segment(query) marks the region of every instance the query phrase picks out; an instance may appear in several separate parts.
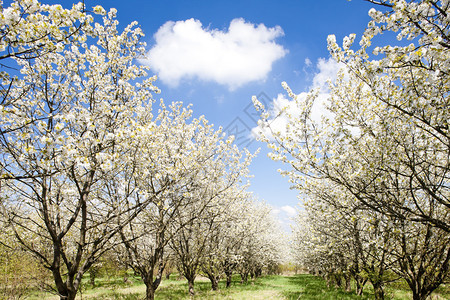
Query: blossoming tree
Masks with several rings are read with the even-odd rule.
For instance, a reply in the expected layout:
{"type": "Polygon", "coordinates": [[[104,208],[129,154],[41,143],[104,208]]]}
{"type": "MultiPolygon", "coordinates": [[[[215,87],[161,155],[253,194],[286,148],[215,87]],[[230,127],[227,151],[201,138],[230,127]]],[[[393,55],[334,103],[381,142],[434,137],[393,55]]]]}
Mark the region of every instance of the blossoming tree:
{"type": "Polygon", "coordinates": [[[3,30],[9,39],[2,39],[3,49],[20,67],[20,76],[8,76],[4,72],[2,78],[3,100],[0,109],[2,191],[7,190],[6,194],[2,192],[2,208],[21,245],[36,256],[53,275],[57,294],[63,299],[74,299],[81,282],[82,276],[106,249],[113,236],[128,222],[136,216],[152,199],[144,197],[128,206],[116,198],[107,197],[100,190],[102,181],[119,173],[134,158],[136,150],[128,147],[139,129],[137,119],[150,113],[152,94],[158,90],[152,85],[155,78],[148,78],[145,67],[135,65],[133,61],[145,52],[142,44],[138,42],[143,32],[132,23],[119,33],[114,9],[107,13],[99,6],[93,10],[104,15],[102,23],[93,23],[93,17],[84,13],[84,4],[75,5],[72,10],[64,10],[59,6],[46,6],[33,1],[18,1],[2,11],[3,30]],[[123,218],[123,211],[133,211],[128,218],[123,218]],[[97,44],[86,44],[87,39],[93,39],[97,44]],[[21,9],[27,10],[25,14],[17,16],[21,9]]]}
{"type": "MultiPolygon", "coordinates": [[[[271,158],[288,164],[291,168],[283,173],[290,176],[296,187],[307,194],[319,180],[343,190],[358,205],[391,223],[388,227],[404,228],[397,233],[403,237],[404,245],[408,249],[416,243],[425,246],[421,241],[428,240],[434,253],[432,261],[425,257],[413,259],[416,272],[420,269],[421,274],[415,273],[413,281],[402,273],[412,290],[414,299],[425,299],[449,271],[450,247],[442,245],[431,237],[440,235],[447,242],[450,233],[449,220],[449,155],[450,151],[448,122],[450,109],[448,97],[449,91],[448,63],[449,49],[449,1],[408,1],[400,0],[378,1],[368,1],[379,6],[381,10],[372,9],[368,12],[372,18],[360,41],[360,49],[354,50],[355,34],[344,38],[342,47],[337,44],[334,36],[328,37],[328,47],[333,58],[344,65],[335,82],[330,85],[330,94],[325,105],[328,112],[319,120],[312,117],[312,109],[317,104],[319,92],[314,90],[306,97],[294,94],[286,83],[282,83],[292,100],[289,106],[280,109],[280,116],[287,120],[284,130],[274,131],[262,138],[272,150],[271,158]],[[395,46],[388,45],[370,48],[375,36],[383,34],[389,38],[393,32],[399,40],[408,39],[411,44],[395,46]],[[400,223],[416,228],[415,235],[400,223]],[[439,265],[439,272],[435,272],[435,265],[439,265]]],[[[270,132],[270,124],[274,116],[264,111],[260,123],[263,132],[270,132]]],[[[254,98],[256,107],[263,108],[260,103],[254,98]]],[[[391,245],[392,253],[398,249],[391,245]]],[[[376,297],[383,298],[381,293],[376,297]]],[[[310,193],[313,198],[318,196],[310,193]]]]}

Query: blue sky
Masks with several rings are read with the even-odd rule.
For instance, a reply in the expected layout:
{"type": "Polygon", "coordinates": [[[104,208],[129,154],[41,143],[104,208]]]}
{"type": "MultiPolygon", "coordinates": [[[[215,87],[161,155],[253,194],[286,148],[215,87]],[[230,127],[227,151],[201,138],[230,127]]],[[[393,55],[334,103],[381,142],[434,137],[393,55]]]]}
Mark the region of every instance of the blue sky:
{"type": "MultiPolygon", "coordinates": [[[[296,93],[305,92],[318,81],[334,70],[332,63],[328,64],[329,55],[325,44],[328,34],[335,34],[338,41],[350,33],[356,33],[359,38],[369,20],[368,12],[372,5],[364,0],[301,0],[279,1],[244,0],[210,1],[181,1],[107,0],[101,1],[85,0],[87,8],[100,4],[107,10],[113,7],[118,10],[117,18],[123,27],[135,20],[144,31],[149,53],[149,64],[160,78],[156,83],[162,92],[160,96],[167,102],[182,101],[186,104],[192,103],[195,116],[203,115],[216,126],[222,126],[229,132],[238,132],[238,143],[246,146],[253,151],[260,147],[261,151],[250,168],[253,176],[250,189],[260,198],[272,205],[282,221],[286,223],[287,217],[293,213],[298,202],[296,190],[290,190],[288,180],[277,173],[277,169],[285,167],[268,159],[266,145],[248,138],[249,130],[257,125],[250,99],[254,95],[260,95],[263,101],[270,102],[284,92],[280,83],[285,80],[296,93]]],[[[66,7],[70,7],[71,1],[44,1],[46,3],[61,3],[66,7]]]]}

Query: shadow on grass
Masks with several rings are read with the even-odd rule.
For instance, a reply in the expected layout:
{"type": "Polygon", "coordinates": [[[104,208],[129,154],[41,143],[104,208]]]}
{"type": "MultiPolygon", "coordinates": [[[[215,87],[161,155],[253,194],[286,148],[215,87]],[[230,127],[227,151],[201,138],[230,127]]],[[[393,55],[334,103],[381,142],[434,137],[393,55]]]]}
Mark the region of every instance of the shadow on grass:
{"type": "Polygon", "coordinates": [[[143,295],[139,293],[123,294],[116,292],[112,292],[114,293],[104,294],[100,295],[95,297],[96,300],[139,300],[143,299],[143,295]]]}
{"type": "MultiPolygon", "coordinates": [[[[352,292],[346,292],[340,289],[332,288],[328,288],[325,281],[321,278],[310,275],[297,275],[293,276],[266,276],[247,283],[241,284],[237,278],[232,282],[230,289],[226,289],[224,281],[219,282],[219,291],[211,291],[211,284],[207,281],[195,282],[195,287],[196,295],[192,298],[197,299],[244,299],[245,295],[255,297],[265,291],[275,291],[285,299],[295,300],[300,299],[334,300],[337,299],[375,299],[369,290],[364,296],[358,296],[352,292]]],[[[156,299],[191,299],[188,294],[188,284],[184,281],[177,282],[172,280],[156,292],[156,299]]]]}
{"type": "MultiPolygon", "coordinates": [[[[95,281],[95,288],[99,289],[100,288],[123,288],[127,287],[141,285],[143,280],[139,276],[128,274],[128,276],[111,276],[97,277],[95,281]]],[[[83,279],[83,286],[88,289],[92,289],[90,281],[90,277],[88,273],[83,279]]]]}
{"type": "Polygon", "coordinates": [[[290,300],[305,299],[329,300],[342,299],[374,299],[374,296],[371,294],[366,294],[362,296],[358,296],[353,292],[347,292],[341,289],[332,288],[328,288],[325,281],[322,278],[306,274],[301,274],[303,275],[298,275],[287,277],[289,282],[285,287],[282,293],[285,298],[290,300]]]}
{"type": "MultiPolygon", "coordinates": [[[[211,291],[211,283],[208,281],[196,281],[194,286],[195,292],[194,299],[223,299],[221,298],[230,299],[243,299],[241,293],[250,293],[272,289],[280,289],[281,287],[276,288],[277,284],[273,285],[275,279],[279,278],[276,276],[266,276],[268,277],[259,278],[253,281],[250,280],[246,283],[241,284],[238,277],[234,277],[230,287],[227,290],[225,280],[221,280],[217,291],[211,291]]],[[[156,292],[155,299],[172,299],[176,300],[183,299],[192,299],[188,293],[188,285],[186,281],[177,281],[172,280],[168,281],[167,280],[165,285],[160,287],[156,292]]]]}

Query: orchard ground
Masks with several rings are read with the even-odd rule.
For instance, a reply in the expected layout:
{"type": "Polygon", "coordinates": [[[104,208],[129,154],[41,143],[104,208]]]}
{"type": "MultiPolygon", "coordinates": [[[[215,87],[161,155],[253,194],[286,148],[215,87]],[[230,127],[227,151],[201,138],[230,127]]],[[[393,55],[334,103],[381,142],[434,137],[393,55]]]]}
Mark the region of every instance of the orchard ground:
{"type": "MultiPolygon", "coordinates": [[[[355,295],[354,291],[350,292],[327,286],[326,282],[320,277],[307,274],[273,275],[261,277],[241,284],[239,276],[235,276],[230,288],[226,290],[224,281],[219,282],[219,291],[212,291],[209,280],[200,276],[195,283],[196,296],[190,297],[188,293],[188,285],[186,280],[179,278],[177,274],[172,274],[169,279],[163,280],[156,293],[155,299],[272,299],[316,299],[320,300],[335,299],[374,299],[372,287],[368,283],[362,296],[355,295]]],[[[139,277],[127,274],[124,281],[124,276],[112,277],[103,276],[97,279],[95,288],[90,287],[88,275],[84,280],[82,289],[76,299],[142,299],[145,295],[145,286],[139,277]]],[[[412,299],[412,294],[408,291],[408,287],[397,282],[386,287],[386,299],[412,299]]],[[[446,283],[433,293],[430,299],[435,300],[450,299],[450,284],[446,283]]],[[[39,292],[35,292],[27,298],[33,300],[42,299],[59,299],[59,297],[39,292]]]]}

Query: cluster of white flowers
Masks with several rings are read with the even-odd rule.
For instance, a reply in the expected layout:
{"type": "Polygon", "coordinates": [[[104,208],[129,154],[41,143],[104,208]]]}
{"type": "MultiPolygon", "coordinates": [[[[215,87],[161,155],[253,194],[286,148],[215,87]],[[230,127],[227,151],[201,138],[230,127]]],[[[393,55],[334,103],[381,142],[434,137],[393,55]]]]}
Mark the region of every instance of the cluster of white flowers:
{"type": "MultiPolygon", "coordinates": [[[[450,262],[440,259],[450,251],[449,195],[450,119],[450,79],[449,75],[450,59],[449,19],[450,7],[448,1],[409,1],[399,0],[369,1],[382,7],[380,11],[374,8],[369,11],[371,19],[358,45],[354,45],[355,35],[346,36],[341,47],[332,34],[328,38],[328,48],[335,61],[345,64],[345,72],[341,72],[334,82],[330,83],[327,110],[331,116],[318,121],[311,116],[312,105],[316,105],[317,93],[312,91],[309,99],[296,95],[283,83],[292,101],[285,107],[294,107],[297,113],[287,114],[285,130],[271,131],[271,137],[263,137],[272,151],[271,158],[286,164],[291,168],[284,171],[305,199],[307,214],[299,218],[298,243],[300,258],[304,263],[328,276],[328,280],[348,280],[351,276],[360,284],[368,279],[373,285],[378,298],[383,296],[384,273],[388,268],[408,283],[415,297],[424,299],[440,284],[450,262]],[[394,33],[399,40],[408,39],[409,44],[376,46],[372,53],[368,52],[376,35],[394,33]],[[416,289],[417,263],[408,263],[407,259],[429,267],[420,289],[416,289]],[[433,253],[434,258],[421,256],[424,252],[433,253]],[[438,266],[439,272],[433,274],[434,266],[438,266]],[[366,272],[367,276],[362,279],[360,271],[366,272]]],[[[261,124],[268,126],[267,113],[263,110],[261,124]]]]}
{"type": "MultiPolygon", "coordinates": [[[[44,5],[35,0],[15,0],[8,8],[0,9],[0,60],[19,68],[20,75],[1,73],[0,144],[2,155],[0,159],[1,196],[8,195],[9,203],[3,203],[2,215],[16,233],[25,249],[31,249],[52,272],[58,293],[63,297],[74,298],[84,274],[117,236],[124,233],[131,222],[147,222],[145,241],[160,241],[163,249],[169,241],[153,239],[151,234],[169,229],[179,210],[189,204],[200,212],[228,190],[240,185],[248,173],[248,165],[254,155],[238,149],[231,139],[226,139],[220,129],[216,131],[204,117],[192,119],[192,111],[178,102],[167,107],[161,102],[159,112],[154,116],[153,95],[160,91],[153,84],[156,78],[147,76],[148,67],[135,64],[136,59],[145,54],[145,44],[140,41],[144,34],[135,21],[119,31],[115,8],[108,12],[100,6],[93,7],[93,14],[88,13],[83,3],[74,4],[71,9],[65,9],[60,5],[44,5]],[[51,241],[52,245],[40,247],[32,245],[51,241]]],[[[147,244],[142,247],[154,247],[147,244]]]]}

